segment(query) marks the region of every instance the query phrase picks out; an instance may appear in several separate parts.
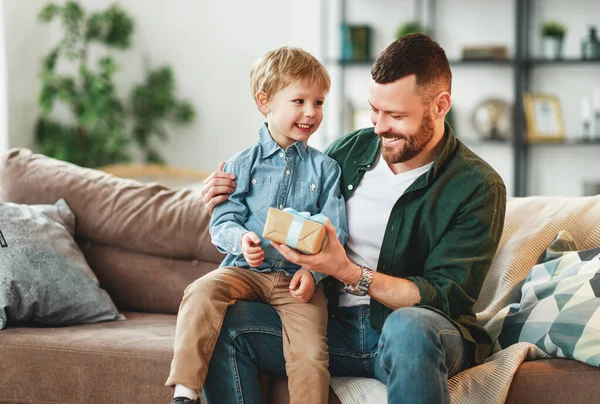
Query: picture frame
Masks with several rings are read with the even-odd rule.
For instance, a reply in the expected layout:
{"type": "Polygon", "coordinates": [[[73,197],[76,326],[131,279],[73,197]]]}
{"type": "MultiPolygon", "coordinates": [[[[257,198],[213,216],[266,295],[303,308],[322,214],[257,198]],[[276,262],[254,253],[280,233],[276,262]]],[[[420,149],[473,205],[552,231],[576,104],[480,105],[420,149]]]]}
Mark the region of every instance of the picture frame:
{"type": "Polygon", "coordinates": [[[525,93],[523,97],[525,113],[527,125],[527,137],[530,142],[562,142],[565,138],[564,124],[560,102],[558,97],[553,94],[529,93],[525,93]]]}

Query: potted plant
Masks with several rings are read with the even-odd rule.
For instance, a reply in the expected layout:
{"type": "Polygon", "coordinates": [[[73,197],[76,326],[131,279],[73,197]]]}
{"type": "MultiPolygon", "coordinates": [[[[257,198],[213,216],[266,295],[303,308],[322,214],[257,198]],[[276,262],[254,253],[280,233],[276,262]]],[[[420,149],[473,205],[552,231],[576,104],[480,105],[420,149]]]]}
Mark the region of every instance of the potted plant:
{"type": "Polygon", "coordinates": [[[413,33],[420,33],[428,35],[427,29],[417,20],[413,20],[405,23],[398,28],[396,32],[396,38],[399,39],[404,36],[413,33]]]}
{"type": "Polygon", "coordinates": [[[36,141],[38,151],[45,155],[87,167],[95,167],[132,161],[132,146],[138,148],[147,163],[164,163],[154,140],[164,140],[168,137],[167,125],[172,124],[186,125],[193,121],[195,114],[194,108],[189,102],[177,99],[173,72],[169,66],[151,67],[147,65],[145,78],[131,89],[129,97],[121,97],[115,78],[118,67],[113,51],[124,51],[130,47],[134,29],[134,20],[116,3],[101,11],[87,13],[77,1],[70,0],[62,4],[47,3],[37,18],[44,24],[59,19],[64,37],[57,42],[43,61],[41,75],[41,89],[38,101],[40,112],[36,127],[36,141]],[[102,47],[102,52],[90,52],[90,45],[102,47]],[[57,114],[54,107],[62,104],[62,114],[57,114]]]}
{"type": "Polygon", "coordinates": [[[565,26],[559,22],[554,20],[548,20],[542,24],[541,30],[543,54],[546,59],[558,59],[562,58],[563,42],[567,30],[565,26]]]}

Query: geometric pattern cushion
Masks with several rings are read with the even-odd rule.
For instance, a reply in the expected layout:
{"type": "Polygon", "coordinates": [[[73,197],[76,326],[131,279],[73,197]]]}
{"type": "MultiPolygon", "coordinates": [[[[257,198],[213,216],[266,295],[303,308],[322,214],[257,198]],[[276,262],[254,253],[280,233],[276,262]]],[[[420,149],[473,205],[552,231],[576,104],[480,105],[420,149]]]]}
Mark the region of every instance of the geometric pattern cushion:
{"type": "Polygon", "coordinates": [[[558,357],[574,359],[595,366],[600,366],[600,297],[600,248],[578,251],[561,252],[557,246],[569,249],[573,247],[572,239],[568,233],[563,231],[552,244],[546,254],[544,261],[532,267],[522,285],[520,301],[509,305],[497,313],[485,326],[497,340],[495,349],[499,350],[518,342],[531,342],[550,355],[558,357]]]}

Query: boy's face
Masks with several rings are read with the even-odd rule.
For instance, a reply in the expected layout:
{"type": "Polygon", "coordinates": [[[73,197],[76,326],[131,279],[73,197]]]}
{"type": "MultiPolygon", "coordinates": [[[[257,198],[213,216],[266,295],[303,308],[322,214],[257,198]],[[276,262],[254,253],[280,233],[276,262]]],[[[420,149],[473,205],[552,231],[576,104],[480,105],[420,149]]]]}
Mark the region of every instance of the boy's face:
{"type": "MultiPolygon", "coordinates": [[[[278,91],[268,99],[264,96],[261,109],[266,116],[269,130],[273,139],[284,149],[297,141],[304,142],[319,128],[323,118],[323,105],[327,93],[314,85],[304,86],[297,82],[289,85],[278,91]]],[[[260,103],[260,94],[256,96],[260,103]]]]}

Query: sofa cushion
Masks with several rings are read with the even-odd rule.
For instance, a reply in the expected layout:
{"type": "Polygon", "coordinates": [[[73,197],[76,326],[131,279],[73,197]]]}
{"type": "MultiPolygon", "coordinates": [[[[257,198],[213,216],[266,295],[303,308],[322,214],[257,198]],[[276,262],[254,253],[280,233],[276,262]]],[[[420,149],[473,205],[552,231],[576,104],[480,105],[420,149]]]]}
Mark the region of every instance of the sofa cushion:
{"type": "Polygon", "coordinates": [[[542,403],[546,404],[583,403],[590,403],[595,401],[594,397],[600,397],[600,369],[577,361],[565,359],[546,359],[540,360],[523,362],[513,378],[505,404],[523,404],[542,403]]]}
{"type": "Polygon", "coordinates": [[[101,285],[111,296],[119,309],[123,310],[156,313],[167,313],[176,314],[185,288],[196,279],[219,266],[212,262],[193,260],[179,260],[149,255],[123,249],[118,247],[98,244],[88,241],[80,242],[80,247],[99,280],[101,285]]]}
{"type": "Polygon", "coordinates": [[[74,231],[75,217],[63,199],[52,205],[22,205],[10,203],[0,203],[0,245],[0,330],[10,323],[18,323],[32,325],[67,325],[112,320],[122,318],[108,294],[98,286],[98,282],[72,237],[74,231]]]}
{"type": "Polygon", "coordinates": [[[0,401],[15,403],[56,403],[69,404],[92,403],[168,403],[172,397],[172,389],[164,386],[168,374],[172,351],[176,317],[171,315],[126,313],[127,321],[94,324],[61,328],[8,328],[0,332],[0,389],[2,395],[0,401]]]}
{"type": "Polygon", "coordinates": [[[571,234],[576,245],[582,249],[600,247],[600,196],[572,198],[556,197],[540,197],[510,198],[507,202],[505,225],[499,247],[483,285],[480,295],[474,307],[479,322],[483,325],[493,317],[497,312],[511,303],[519,301],[522,284],[528,272],[543,256],[546,249],[561,230],[566,230],[571,234]]]}
{"type": "Polygon", "coordinates": [[[198,194],[188,189],[172,189],[156,184],[146,184],[113,176],[97,170],[88,169],[40,155],[23,148],[15,148],[6,153],[0,162],[0,200],[26,204],[46,204],[53,203],[62,198],[66,200],[78,219],[75,237],[101,244],[117,246],[133,251],[170,258],[188,260],[195,259],[220,263],[224,257],[211,242],[208,230],[210,219],[198,194]]]}
{"type": "Polygon", "coordinates": [[[530,270],[521,289],[522,294],[520,302],[514,303],[501,310],[485,325],[493,338],[497,338],[497,350],[519,342],[531,342],[552,356],[574,359],[596,366],[600,365],[600,347],[597,341],[600,334],[600,284],[600,248],[580,251],[570,251],[574,245],[568,232],[562,231],[550,247],[551,254],[547,253],[548,258],[530,270]],[[556,258],[552,258],[559,253],[558,244],[566,244],[561,247],[569,249],[556,258]]]}

